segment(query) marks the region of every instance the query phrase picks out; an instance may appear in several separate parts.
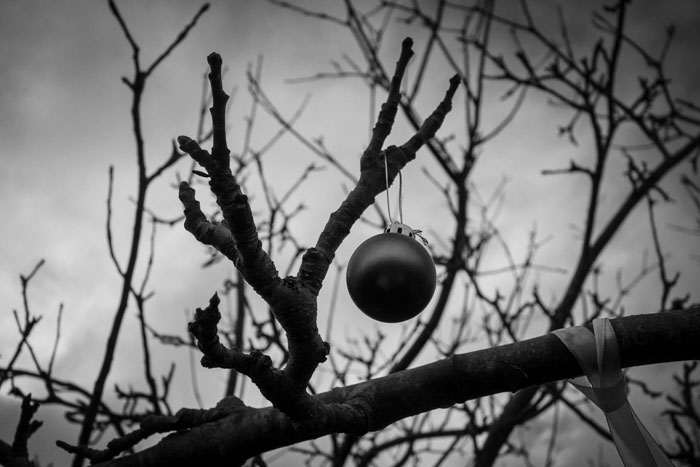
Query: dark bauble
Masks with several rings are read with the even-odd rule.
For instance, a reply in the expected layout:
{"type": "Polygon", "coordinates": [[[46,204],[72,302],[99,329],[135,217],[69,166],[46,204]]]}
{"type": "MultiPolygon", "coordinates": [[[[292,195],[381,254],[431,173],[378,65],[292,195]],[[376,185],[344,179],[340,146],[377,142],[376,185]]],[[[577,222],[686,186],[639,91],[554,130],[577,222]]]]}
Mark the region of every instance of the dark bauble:
{"type": "Polygon", "coordinates": [[[416,240],[406,235],[398,233],[383,233],[368,239],[359,246],[348,263],[346,280],[350,296],[358,308],[370,317],[378,321],[392,323],[405,321],[419,314],[429,303],[436,287],[436,272],[430,253],[416,240]]]}

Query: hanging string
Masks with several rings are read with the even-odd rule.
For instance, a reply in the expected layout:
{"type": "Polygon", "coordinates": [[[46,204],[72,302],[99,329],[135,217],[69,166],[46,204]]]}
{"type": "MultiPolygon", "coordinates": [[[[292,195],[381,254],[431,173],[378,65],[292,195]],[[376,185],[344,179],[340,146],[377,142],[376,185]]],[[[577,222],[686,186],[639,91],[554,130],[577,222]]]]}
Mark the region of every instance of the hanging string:
{"type": "MultiPolygon", "coordinates": [[[[394,222],[391,215],[389,188],[388,159],[387,161],[386,151],[383,151],[385,171],[386,194],[387,202],[387,208],[389,220],[390,224],[394,222]]],[[[398,172],[399,182],[399,200],[398,204],[399,212],[399,222],[403,224],[402,198],[402,176],[401,171],[398,172]]]]}
{"type": "Polygon", "coordinates": [[[399,219],[400,223],[403,223],[402,201],[402,176],[401,171],[398,172],[399,180],[399,219]]]}
{"type": "MultiPolygon", "coordinates": [[[[394,221],[391,215],[389,188],[388,162],[385,150],[382,153],[384,158],[386,190],[387,210],[390,224],[392,224],[394,221]]],[[[403,214],[402,203],[403,199],[402,188],[403,183],[401,171],[398,172],[399,182],[399,198],[398,202],[399,214],[399,222],[403,225],[403,214]]],[[[415,237],[420,239],[424,245],[428,245],[428,240],[422,235],[422,231],[420,230],[413,229],[413,233],[415,237]]]]}
{"type": "Polygon", "coordinates": [[[388,215],[390,224],[393,223],[391,212],[390,204],[389,189],[389,184],[388,165],[386,153],[384,150],[382,153],[384,158],[385,174],[386,191],[387,207],[388,215]]]}

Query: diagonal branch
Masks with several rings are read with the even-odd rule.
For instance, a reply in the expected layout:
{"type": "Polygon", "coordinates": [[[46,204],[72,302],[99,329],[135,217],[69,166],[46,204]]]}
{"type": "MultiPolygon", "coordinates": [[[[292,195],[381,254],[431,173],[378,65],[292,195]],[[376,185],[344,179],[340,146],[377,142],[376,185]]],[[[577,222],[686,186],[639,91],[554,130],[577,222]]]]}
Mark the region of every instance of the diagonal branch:
{"type": "MultiPolygon", "coordinates": [[[[213,145],[211,153],[201,148],[197,142],[185,136],[178,137],[179,148],[187,153],[207,171],[211,189],[223,214],[224,223],[217,225],[208,222],[194,196],[194,190],[185,182],[181,182],[179,196],[185,208],[185,227],[201,242],[214,246],[232,260],[245,279],[269,305],[276,319],[288,335],[289,359],[283,371],[274,369],[257,354],[244,355],[238,349],[225,349],[216,339],[216,326],[205,335],[205,365],[233,368],[251,377],[273,404],[284,412],[296,418],[318,411],[309,401],[305,387],[319,363],[325,360],[330,347],[321,338],[316,324],[317,308],[316,298],[336,249],[349,232],[351,226],[386,187],[384,159],[387,159],[389,184],[407,163],[415,158],[417,150],[436,134],[451,106],[451,102],[460,81],[454,76],[443,100],[414,136],[400,147],[390,146],[383,152],[381,148],[392,127],[401,98],[400,83],[412,53],[410,39],[405,39],[389,95],[381,111],[368,146],[360,160],[360,179],[340,208],[331,217],[315,247],[305,253],[297,277],[280,278],[272,260],[262,247],[249,203],[231,171],[225,132],[225,107],[228,97],[222,89],[221,76],[221,57],[213,52],[208,58],[211,71],[209,75],[213,98],[211,113],[213,125],[213,145]]],[[[202,329],[194,326],[193,333],[198,334],[202,329]]]]}
{"type": "Polygon", "coordinates": [[[189,23],[183,28],[167,49],[162,52],[147,69],[146,74],[150,74],[181,42],[185,39],[187,35],[196,24],[200,17],[209,9],[210,5],[209,3],[205,3],[200,8],[189,23]]]}
{"type": "Polygon", "coordinates": [[[387,100],[382,106],[375,125],[372,131],[371,139],[364,154],[375,154],[379,152],[383,146],[386,137],[390,134],[396,115],[401,96],[400,86],[409,60],[413,55],[412,46],[413,42],[411,38],[406,38],[402,43],[401,53],[396,65],[395,73],[392,79],[387,100]]]}
{"type": "MultiPolygon", "coordinates": [[[[217,199],[217,203],[222,211],[225,223],[218,226],[216,236],[210,237],[213,246],[225,248],[226,256],[231,259],[254,289],[268,302],[272,300],[273,291],[280,285],[280,280],[274,264],[267,253],[263,249],[257,233],[257,229],[247,197],[242,191],[230,170],[224,131],[215,130],[213,155],[200,148],[197,142],[185,136],[177,137],[180,148],[206,169],[210,179],[210,187],[217,199]],[[223,231],[224,227],[228,229],[238,254],[234,252],[223,231]]],[[[198,231],[200,236],[209,229],[206,219],[196,203],[192,188],[185,182],[180,183],[179,197],[185,207],[186,227],[193,234],[198,231]]],[[[220,112],[217,106],[225,106],[226,99],[219,98],[212,109],[213,121],[224,116],[213,117],[220,112]]]]}
{"type": "Polygon", "coordinates": [[[183,182],[180,186],[179,191],[179,198],[184,207],[185,221],[185,229],[189,232],[200,242],[213,247],[229,259],[235,264],[238,260],[239,254],[230,231],[225,225],[209,222],[203,212],[201,211],[200,204],[195,197],[195,190],[191,188],[188,184],[183,182]]]}
{"type": "MultiPolygon", "coordinates": [[[[511,344],[460,354],[419,367],[315,395],[311,398],[319,404],[320,409],[308,423],[296,422],[274,408],[251,409],[230,415],[165,438],[157,444],[138,453],[94,465],[98,467],[112,467],[168,465],[174,467],[205,463],[210,467],[241,465],[249,458],[263,452],[332,433],[362,433],[379,430],[401,419],[431,410],[494,394],[532,387],[581,375],[581,370],[573,357],[555,336],[545,335],[511,344]]],[[[641,314],[611,320],[620,350],[621,364],[623,368],[664,362],[700,359],[697,337],[700,332],[700,307],[663,313],[641,314]]]]}
{"type": "MultiPolygon", "coordinates": [[[[209,78],[212,91],[213,102],[210,112],[212,117],[213,135],[212,154],[201,148],[197,142],[186,136],[177,137],[180,148],[206,169],[210,179],[210,188],[216,197],[227,227],[230,231],[238,256],[233,252],[223,233],[219,233],[219,243],[223,242],[229,257],[254,289],[269,303],[273,298],[273,291],[281,285],[278,273],[272,260],[263,249],[247,196],[242,191],[230,169],[229,151],[226,141],[226,103],[229,97],[223,89],[221,75],[222,60],[220,54],[212,53],[207,57],[210,68],[209,78]]],[[[180,184],[180,199],[186,207],[186,227],[191,232],[197,231],[202,232],[207,229],[203,223],[206,219],[194,203],[193,191],[185,181],[180,184]]]]}
{"type": "MultiPolygon", "coordinates": [[[[372,140],[360,160],[360,178],[356,186],[347,196],[337,211],[332,214],[318,239],[315,247],[309,249],[303,257],[298,276],[314,293],[318,294],[335,252],[350,231],[351,227],[360,217],[365,210],[374,203],[374,198],[387,188],[387,173],[385,169],[385,153],[388,172],[388,184],[390,185],[399,172],[405,165],[416,157],[417,150],[433,137],[442,124],[446,115],[451,109],[451,103],[460,81],[456,76],[450,79],[449,87],[444,98],[434,111],[423,123],[414,136],[401,146],[390,146],[383,152],[376,149],[379,141],[383,142],[386,137],[384,133],[386,128],[390,129],[392,123],[386,120],[390,115],[393,120],[396,113],[396,104],[392,101],[394,94],[390,93],[386,103],[382,107],[378,120],[373,132],[372,140]]],[[[404,71],[400,62],[397,66],[397,73],[404,71]]]]}

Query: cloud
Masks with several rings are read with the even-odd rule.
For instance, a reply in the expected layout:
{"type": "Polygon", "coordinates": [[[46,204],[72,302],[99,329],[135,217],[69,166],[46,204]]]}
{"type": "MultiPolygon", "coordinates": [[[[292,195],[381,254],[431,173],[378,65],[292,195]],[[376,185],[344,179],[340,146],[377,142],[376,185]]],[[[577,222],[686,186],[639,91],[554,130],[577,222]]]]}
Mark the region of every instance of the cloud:
{"type": "MultiPolygon", "coordinates": [[[[5,4],[0,22],[0,158],[0,211],[6,221],[0,235],[0,296],[5,297],[4,310],[22,309],[18,273],[27,273],[41,257],[47,261],[30,288],[32,311],[45,316],[30,341],[44,358],[52,349],[58,303],[66,304],[55,372],[91,388],[119,296],[119,277],[108,256],[105,236],[107,168],[115,165],[113,225],[117,255],[122,263],[129,245],[136,180],[134,146],[129,113],[131,94],[119,78],[132,75],[131,50],[104,2],[46,2],[27,0],[5,4]]],[[[195,132],[206,54],[219,50],[227,65],[226,86],[238,86],[231,109],[231,148],[240,152],[250,102],[246,93],[245,69],[260,54],[264,55],[263,86],[285,116],[291,116],[308,93],[312,95],[298,128],[312,137],[323,135],[325,144],[354,174],[369,132],[368,91],[361,81],[335,80],[289,85],[284,80],[330,69],[329,61],[347,52],[352,59],[360,59],[349,34],[334,25],[294,14],[266,3],[216,1],[184,43],[150,79],[142,105],[149,171],[170,155],[172,137],[195,132]]],[[[520,259],[528,233],[535,223],[542,237],[553,232],[555,238],[541,249],[537,262],[567,269],[569,275],[577,249],[571,247],[579,234],[568,226],[578,220],[587,184],[583,179],[540,176],[539,169],[565,167],[571,157],[591,159],[589,148],[571,148],[556,136],[556,126],[568,118],[535,95],[528,97],[527,112],[515,119],[511,136],[496,140],[481,153],[473,176],[478,189],[486,199],[505,176],[509,180],[498,225],[520,259]]],[[[179,224],[172,228],[159,227],[150,289],[157,293],[148,303],[147,321],[160,332],[184,334],[186,314],[201,306],[232,272],[230,264],[201,270],[205,250],[179,224]]],[[[136,39],[142,44],[141,63],[149,64],[197,10],[191,1],[117,2],[136,39]]],[[[423,153],[405,171],[404,205],[407,223],[430,233],[433,246],[449,240],[454,226],[442,220],[447,210],[437,189],[425,188],[422,167],[440,178],[440,168],[427,154],[423,153]]],[[[303,202],[310,206],[291,226],[308,247],[344,196],[343,177],[330,167],[314,176],[289,204],[303,202]]],[[[637,2],[634,16],[635,28],[645,35],[668,15],[679,19],[679,52],[669,57],[686,71],[674,83],[691,93],[696,93],[697,64],[677,62],[696,42],[698,29],[687,22],[696,17],[694,2],[676,2],[660,11],[654,2],[637,2]]],[[[651,247],[643,210],[639,208],[610,248],[603,270],[611,277],[622,267],[627,279],[638,270],[641,253],[628,245],[651,247]]],[[[287,134],[263,160],[276,194],[284,193],[309,162],[322,163],[287,134]]],[[[107,395],[114,404],[112,384],[118,381],[143,386],[143,366],[135,310],[129,309],[107,395]]],[[[152,344],[153,359],[160,373],[178,362],[172,400],[179,405],[193,405],[189,351],[152,344]]],[[[597,454],[597,439],[568,415],[562,415],[558,458],[563,464],[597,454]]],[[[392,344],[400,339],[399,331],[372,323],[351,306],[341,277],[334,341],[340,343],[366,329],[385,329],[392,344]]],[[[31,445],[45,458],[68,464],[53,446],[54,439],[75,440],[77,435],[64,423],[59,408],[41,408],[39,415],[47,421],[31,445]]],[[[170,173],[150,189],[148,207],[173,218],[181,213],[170,173]]],[[[207,407],[220,397],[226,372],[195,369],[207,407]]],[[[442,95],[450,70],[436,60],[431,84],[416,105],[429,110],[442,95]]],[[[17,413],[16,400],[0,396],[0,438],[10,439],[17,413]]],[[[377,230],[358,224],[338,252],[338,262],[346,262],[358,244],[377,230]]],[[[604,211],[629,188],[618,181],[624,165],[617,163],[606,188],[604,211]]],[[[18,337],[9,312],[0,327],[2,363],[18,337]]],[[[278,127],[259,111],[253,145],[259,149],[278,127]]],[[[573,37],[588,37],[589,15],[567,9],[573,37]]],[[[680,269],[693,239],[676,237],[667,245],[680,269]]],[[[652,285],[645,281],[633,311],[653,311],[652,285]]],[[[465,143],[458,121],[460,102],[443,132],[456,135],[455,148],[465,143]]],[[[393,65],[395,51],[406,30],[399,27],[389,38],[384,57],[393,65]]],[[[544,298],[561,294],[559,285],[568,275],[540,274],[549,286],[544,298]]],[[[402,143],[411,133],[409,125],[400,117],[389,144],[402,143]]],[[[322,291],[320,326],[324,330],[332,289],[330,279],[322,291]]],[[[249,193],[259,211],[264,204],[259,184],[251,179],[249,193]]],[[[497,250],[484,259],[493,268],[504,266],[505,254],[497,250]]],[[[497,95],[489,103],[489,118],[495,122],[500,110],[497,95]]],[[[532,438],[540,450],[548,436],[544,426],[532,438]]],[[[204,184],[196,188],[206,210],[211,208],[204,184]]],[[[673,214],[686,218],[690,208],[686,204],[673,214]]],[[[500,276],[488,284],[494,289],[506,281],[500,276]]],[[[643,399],[638,410],[653,419],[643,399]]],[[[174,170],[185,173],[190,162],[184,161],[174,170]]],[[[279,266],[285,263],[284,255],[276,253],[279,266]]],[[[379,209],[385,210],[385,200],[377,199],[379,209]]],[[[603,442],[606,460],[612,450],[603,442]]]]}

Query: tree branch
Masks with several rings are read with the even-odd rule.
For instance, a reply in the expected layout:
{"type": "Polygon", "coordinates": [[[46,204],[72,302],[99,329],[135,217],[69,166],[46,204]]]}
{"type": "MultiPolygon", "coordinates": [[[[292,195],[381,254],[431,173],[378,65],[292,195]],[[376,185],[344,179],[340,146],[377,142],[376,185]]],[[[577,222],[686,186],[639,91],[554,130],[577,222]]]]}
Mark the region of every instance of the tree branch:
{"type": "Polygon", "coordinates": [[[32,420],[39,407],[38,403],[32,400],[31,394],[22,395],[21,411],[13,442],[11,446],[0,439],[0,464],[7,467],[33,467],[34,463],[29,460],[29,456],[27,443],[32,434],[44,423],[40,421],[32,420]]]}
{"type": "MultiPolygon", "coordinates": [[[[450,78],[449,86],[444,98],[434,111],[423,123],[414,136],[400,147],[390,146],[383,152],[376,150],[378,141],[384,141],[386,128],[390,129],[391,125],[386,119],[395,117],[396,111],[391,93],[383,106],[373,133],[372,140],[360,160],[360,178],[355,188],[350,192],[337,211],[332,213],[314,248],[310,248],[302,259],[298,277],[317,294],[337,249],[348,234],[352,226],[369,206],[374,203],[374,198],[387,188],[387,177],[389,186],[403,167],[415,158],[418,150],[433,137],[442,124],[446,115],[451,109],[451,103],[460,81],[458,76],[450,78]],[[385,172],[385,153],[388,170],[385,172]]],[[[397,73],[402,70],[400,62],[397,66],[397,73]]]]}
{"type": "MultiPolygon", "coordinates": [[[[174,467],[191,465],[195,461],[212,467],[240,465],[248,458],[269,450],[332,433],[360,433],[379,430],[394,422],[410,416],[493,394],[515,391],[582,375],[575,359],[557,338],[549,333],[539,337],[515,343],[457,355],[419,367],[316,395],[312,399],[330,409],[316,413],[316,417],[309,423],[296,423],[275,408],[248,409],[243,416],[234,414],[167,437],[154,446],[136,454],[97,464],[96,467],[148,466],[167,465],[174,467]],[[364,426],[359,422],[358,412],[364,413],[364,426]]],[[[697,340],[700,335],[700,305],[688,309],[663,313],[636,315],[611,320],[620,350],[621,364],[624,368],[665,362],[691,360],[700,358],[697,340]]]]}

